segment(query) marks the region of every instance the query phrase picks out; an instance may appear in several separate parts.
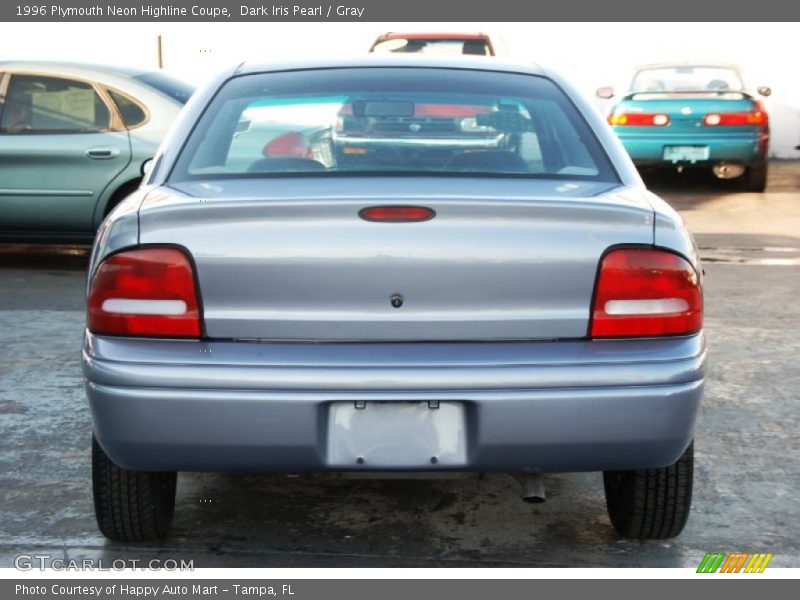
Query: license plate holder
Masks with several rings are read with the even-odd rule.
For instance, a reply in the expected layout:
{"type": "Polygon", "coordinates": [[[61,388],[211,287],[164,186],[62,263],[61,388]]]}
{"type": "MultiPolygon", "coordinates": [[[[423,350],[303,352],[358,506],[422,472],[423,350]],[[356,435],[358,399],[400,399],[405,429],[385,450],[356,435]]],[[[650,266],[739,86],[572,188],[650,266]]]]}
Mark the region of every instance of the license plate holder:
{"type": "Polygon", "coordinates": [[[346,469],[431,469],[466,465],[467,458],[466,424],[464,403],[456,401],[432,402],[359,401],[355,402],[333,402],[328,408],[327,447],[327,461],[330,466],[346,469]]]}
{"type": "Polygon", "coordinates": [[[674,163],[679,162],[686,162],[695,163],[693,162],[708,160],[710,155],[709,147],[701,145],[676,145],[672,146],[664,146],[663,155],[663,159],[674,163]]]}

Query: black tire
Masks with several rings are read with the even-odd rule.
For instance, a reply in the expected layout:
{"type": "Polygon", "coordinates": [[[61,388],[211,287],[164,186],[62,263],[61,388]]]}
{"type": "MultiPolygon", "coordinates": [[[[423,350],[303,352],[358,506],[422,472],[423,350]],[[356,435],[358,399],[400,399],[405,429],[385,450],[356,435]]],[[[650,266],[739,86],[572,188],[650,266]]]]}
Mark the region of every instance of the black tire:
{"type": "Polygon", "coordinates": [[[95,514],[98,526],[103,535],[112,540],[128,542],[151,540],[164,537],[170,528],[174,512],[177,476],[176,472],[146,472],[123,469],[114,464],[93,436],[92,441],[92,473],[95,514]]]}
{"type": "Polygon", "coordinates": [[[604,485],[608,512],[612,523],[619,534],[627,538],[644,539],[663,539],[677,536],[683,529],[689,516],[692,494],[693,472],[693,441],[677,462],[669,466],[661,468],[630,471],[612,471],[604,472],[604,485]]]}
{"type": "Polygon", "coordinates": [[[765,191],[767,185],[768,167],[766,163],[763,164],[755,165],[749,167],[744,175],[744,184],[745,188],[748,192],[761,193],[765,191]]]}

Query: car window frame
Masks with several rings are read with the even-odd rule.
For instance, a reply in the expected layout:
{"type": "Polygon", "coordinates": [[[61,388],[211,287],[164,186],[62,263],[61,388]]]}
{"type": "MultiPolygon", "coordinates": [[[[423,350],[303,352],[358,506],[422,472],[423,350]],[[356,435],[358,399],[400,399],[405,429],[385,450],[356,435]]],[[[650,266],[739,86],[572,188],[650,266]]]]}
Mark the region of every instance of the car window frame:
{"type": "Polygon", "coordinates": [[[147,125],[152,118],[152,114],[147,105],[132,94],[121,90],[117,87],[113,86],[104,85],[103,88],[117,113],[124,129],[131,131],[147,125]],[[126,122],[119,107],[111,94],[113,92],[119,94],[127,98],[134,103],[141,109],[145,116],[143,120],[130,127],[126,122]]]}
{"type": "Polygon", "coordinates": [[[100,83],[94,79],[57,72],[30,70],[12,70],[4,73],[5,79],[0,80],[0,95],[3,101],[0,107],[0,123],[2,123],[2,117],[5,106],[5,100],[12,81],[15,76],[24,77],[42,77],[67,80],[89,85],[98,96],[109,112],[109,127],[89,131],[71,130],[8,131],[0,127],[0,135],[9,136],[31,135],[35,136],[46,135],[89,135],[127,131],[125,124],[113,100],[100,83]]]}

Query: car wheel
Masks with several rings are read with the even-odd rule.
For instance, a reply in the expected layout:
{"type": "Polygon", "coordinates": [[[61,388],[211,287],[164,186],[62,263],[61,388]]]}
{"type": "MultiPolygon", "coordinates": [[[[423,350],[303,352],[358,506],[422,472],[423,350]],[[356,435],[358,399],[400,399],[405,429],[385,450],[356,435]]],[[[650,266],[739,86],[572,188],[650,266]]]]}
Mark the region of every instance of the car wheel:
{"type": "Polygon", "coordinates": [[[93,436],[92,441],[92,472],[95,513],[98,526],[103,535],[113,540],[129,542],[150,540],[164,537],[170,527],[174,511],[177,475],[175,472],[146,472],[123,469],[113,463],[93,436]]]}
{"type": "Polygon", "coordinates": [[[748,167],[746,174],[745,172],[744,181],[746,190],[750,192],[760,193],[765,191],[767,183],[768,167],[766,163],[763,164],[755,165],[748,167]]]}
{"type": "Polygon", "coordinates": [[[690,511],[693,475],[693,442],[673,465],[661,468],[627,471],[604,471],[604,485],[608,512],[612,523],[617,531],[624,537],[640,539],[662,539],[677,536],[685,526],[690,511]]]}

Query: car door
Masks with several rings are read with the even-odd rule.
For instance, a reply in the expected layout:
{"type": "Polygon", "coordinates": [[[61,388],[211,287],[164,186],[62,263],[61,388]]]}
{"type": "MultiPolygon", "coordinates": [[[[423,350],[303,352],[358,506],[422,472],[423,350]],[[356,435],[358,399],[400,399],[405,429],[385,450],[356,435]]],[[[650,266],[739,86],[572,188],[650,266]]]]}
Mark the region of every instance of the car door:
{"type": "Polygon", "coordinates": [[[27,73],[7,73],[0,87],[0,231],[15,233],[30,232],[55,233],[91,232],[94,207],[106,186],[130,161],[131,153],[128,133],[103,91],[91,82],[70,77],[27,73]]]}

